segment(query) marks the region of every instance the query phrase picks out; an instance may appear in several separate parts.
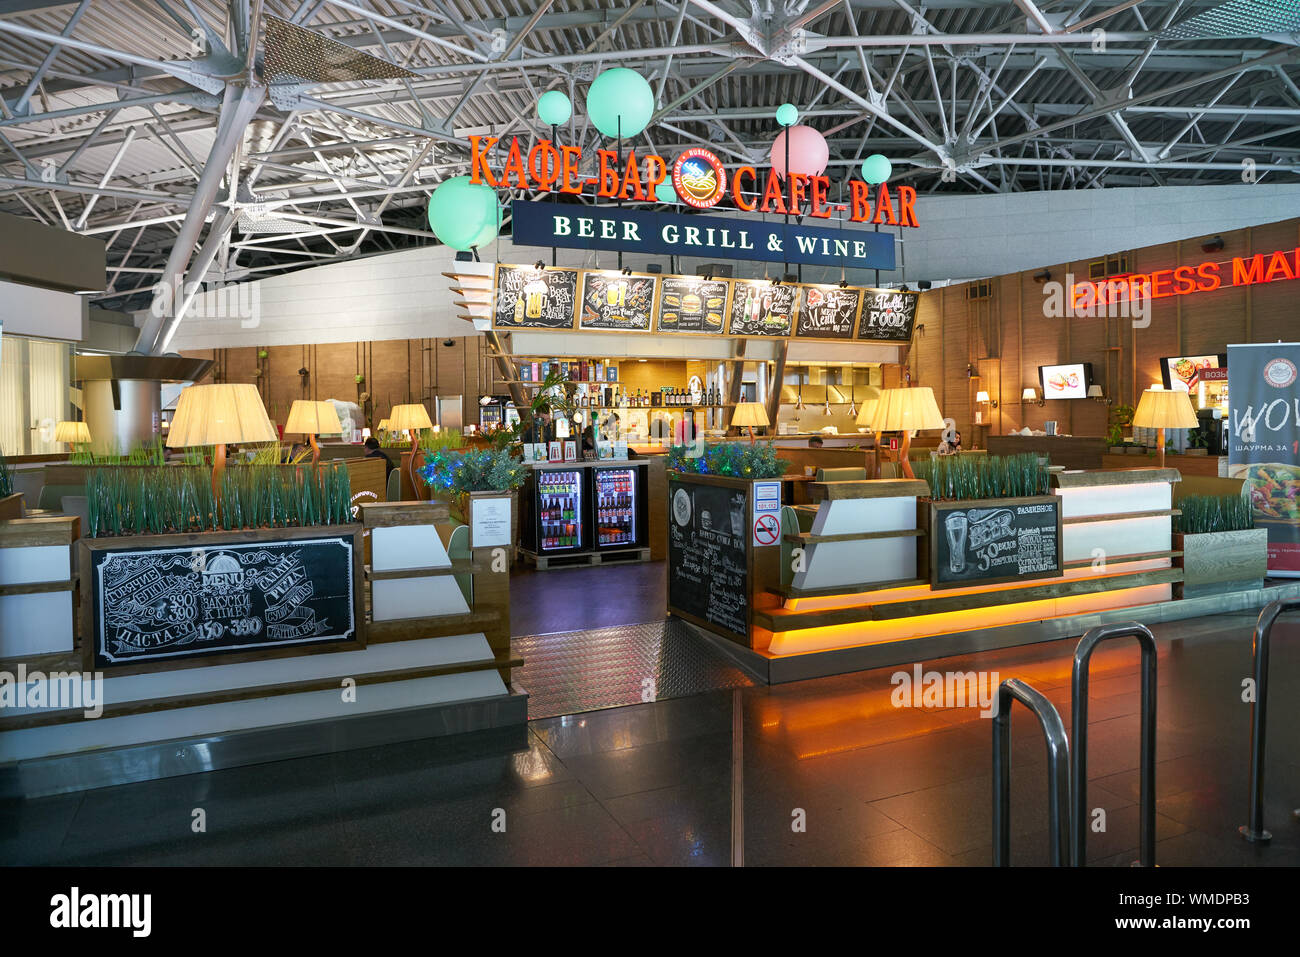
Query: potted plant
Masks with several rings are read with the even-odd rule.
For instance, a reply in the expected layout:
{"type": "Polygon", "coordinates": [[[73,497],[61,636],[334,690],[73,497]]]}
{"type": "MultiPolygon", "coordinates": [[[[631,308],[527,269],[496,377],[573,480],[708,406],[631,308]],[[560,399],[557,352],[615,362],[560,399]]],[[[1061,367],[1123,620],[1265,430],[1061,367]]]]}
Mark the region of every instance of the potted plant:
{"type": "Polygon", "coordinates": [[[25,513],[22,493],[14,492],[13,473],[1,452],[0,455],[0,520],[5,520],[23,517],[25,513]]]}
{"type": "Polygon", "coordinates": [[[1125,440],[1125,429],[1131,425],[1135,411],[1132,406],[1120,405],[1112,408],[1109,414],[1108,442],[1110,452],[1116,454],[1124,454],[1128,449],[1125,440]]]}
{"type": "Polygon", "coordinates": [[[1254,528],[1254,516],[1249,500],[1239,495],[1185,496],[1176,503],[1182,514],[1174,516],[1173,550],[1183,553],[1174,559],[1175,566],[1183,569],[1183,582],[1177,587],[1178,597],[1187,598],[1260,586],[1266,574],[1268,553],[1267,528],[1254,528]]]}
{"type": "Polygon", "coordinates": [[[1183,454],[1204,456],[1208,454],[1208,438],[1201,429],[1192,429],[1189,434],[1189,445],[1183,454]]]}
{"type": "Polygon", "coordinates": [[[511,498],[511,540],[518,541],[518,491],[524,483],[527,473],[525,464],[508,449],[479,449],[451,450],[443,448],[430,453],[418,472],[430,488],[431,497],[448,501],[453,519],[470,525],[470,505],[471,493],[496,492],[511,498]]]}
{"type": "Polygon", "coordinates": [[[1049,492],[1049,470],[1035,452],[1006,456],[937,456],[914,464],[917,478],[929,484],[930,497],[917,499],[917,527],[925,532],[917,563],[928,567],[921,577],[929,577],[932,589],[1060,576],[1062,564],[1062,538],[1061,499],[1049,492]]]}

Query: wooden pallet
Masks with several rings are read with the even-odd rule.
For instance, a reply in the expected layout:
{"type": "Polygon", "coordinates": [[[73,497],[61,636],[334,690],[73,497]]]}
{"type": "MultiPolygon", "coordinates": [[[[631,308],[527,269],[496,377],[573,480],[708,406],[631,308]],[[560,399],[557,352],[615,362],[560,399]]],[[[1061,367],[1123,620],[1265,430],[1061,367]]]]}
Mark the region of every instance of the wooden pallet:
{"type": "Polygon", "coordinates": [[[580,567],[610,564],[648,562],[650,558],[650,549],[645,546],[625,549],[557,555],[542,555],[521,549],[520,553],[532,562],[538,571],[548,570],[552,568],[580,567]]]}

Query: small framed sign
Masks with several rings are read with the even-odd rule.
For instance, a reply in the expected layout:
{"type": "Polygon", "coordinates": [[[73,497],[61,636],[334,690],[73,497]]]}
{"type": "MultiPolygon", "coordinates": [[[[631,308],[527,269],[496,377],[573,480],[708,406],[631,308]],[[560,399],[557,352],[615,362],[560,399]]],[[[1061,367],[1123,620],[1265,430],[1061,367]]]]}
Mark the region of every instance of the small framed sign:
{"type": "Polygon", "coordinates": [[[577,442],[572,440],[567,440],[563,442],[564,450],[563,461],[568,462],[577,462],[577,442]]]}
{"type": "Polygon", "coordinates": [[[559,462],[563,461],[563,450],[561,441],[553,441],[549,443],[548,454],[548,460],[551,462],[559,462]]]}

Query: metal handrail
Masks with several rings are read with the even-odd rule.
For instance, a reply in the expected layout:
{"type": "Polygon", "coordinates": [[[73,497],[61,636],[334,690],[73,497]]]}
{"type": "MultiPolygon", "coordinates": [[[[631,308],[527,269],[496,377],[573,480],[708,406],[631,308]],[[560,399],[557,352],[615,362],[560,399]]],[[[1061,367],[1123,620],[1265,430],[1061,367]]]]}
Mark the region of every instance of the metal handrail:
{"type": "Polygon", "coordinates": [[[1070,859],[1070,831],[1068,819],[1063,818],[1063,811],[1068,812],[1070,785],[1069,745],[1061,717],[1049,700],[1030,685],[1013,678],[1002,682],[999,687],[993,724],[993,866],[1010,866],[1010,714],[1013,701],[1018,700],[1034,714],[1043,730],[1048,757],[1049,819],[1049,850],[1051,866],[1064,866],[1070,859]]]}
{"type": "Polygon", "coordinates": [[[1087,779],[1087,734],[1089,665],[1091,656],[1101,642],[1115,638],[1136,637],[1141,647],[1140,844],[1139,865],[1145,867],[1155,867],[1155,827],[1156,815],[1155,792],[1157,660],[1155,639],[1149,629],[1136,622],[1126,622],[1092,628],[1084,634],[1075,650],[1072,672],[1072,727],[1074,742],[1071,758],[1071,795],[1070,808],[1072,820],[1071,862],[1075,866],[1085,866],[1089,818],[1086,805],[1087,779]]]}
{"type": "Polygon", "coordinates": [[[1265,606],[1258,618],[1253,638],[1255,697],[1251,705],[1251,750],[1249,823],[1239,828],[1239,832],[1247,841],[1264,843],[1270,841],[1273,835],[1264,828],[1264,797],[1263,793],[1269,641],[1272,628],[1278,616],[1287,611],[1300,610],[1300,598],[1278,599],[1265,606]]]}

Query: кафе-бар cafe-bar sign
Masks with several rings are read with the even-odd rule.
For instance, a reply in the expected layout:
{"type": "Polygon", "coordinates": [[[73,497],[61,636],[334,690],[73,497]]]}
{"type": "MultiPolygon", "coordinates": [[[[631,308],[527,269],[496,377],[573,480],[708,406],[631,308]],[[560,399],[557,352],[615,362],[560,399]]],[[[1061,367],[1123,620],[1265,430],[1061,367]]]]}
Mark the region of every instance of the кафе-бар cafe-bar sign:
{"type": "MultiPolygon", "coordinates": [[[[731,176],[712,151],[696,147],[683,151],[670,166],[660,155],[629,152],[625,161],[614,150],[598,149],[594,176],[581,176],[582,149],[541,140],[526,152],[515,137],[501,162],[496,137],[472,136],[471,181],[495,187],[601,198],[632,203],[660,204],[659,185],[670,181],[677,199],[696,210],[711,209],[728,196],[738,211],[827,221],[835,217],[862,224],[917,227],[914,188],[899,185],[894,196],[884,182],[874,189],[863,180],[848,180],[846,202],[830,202],[830,177],[792,172],[785,182],[775,169],[767,170],[761,195],[759,169],[743,164],[731,176]]],[[[881,269],[894,269],[894,238],[888,234],[765,222],[759,227],[734,220],[604,206],[599,211],[517,200],[512,206],[513,241],[520,244],[660,253],[717,252],[732,258],[843,265],[881,269]]]]}

